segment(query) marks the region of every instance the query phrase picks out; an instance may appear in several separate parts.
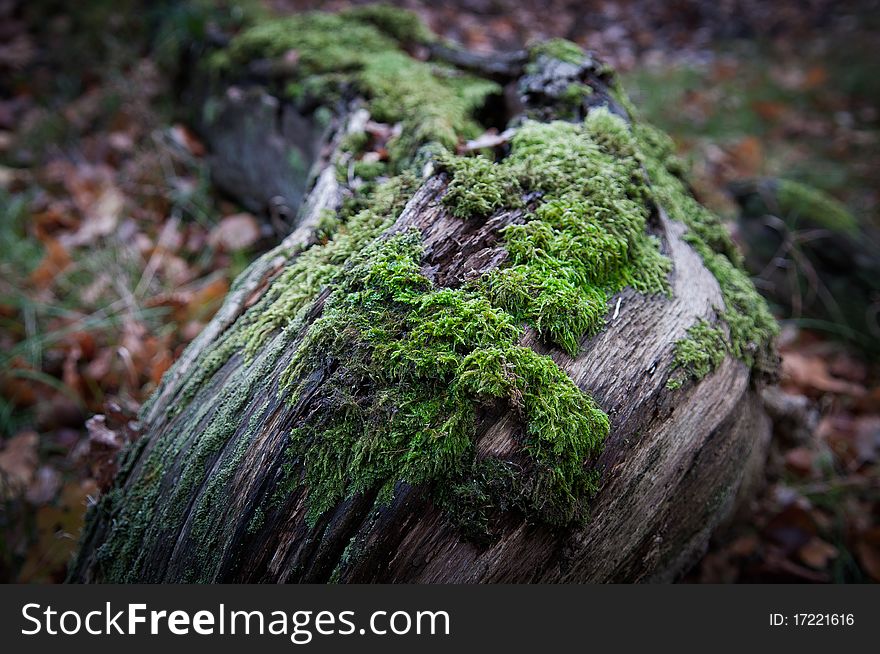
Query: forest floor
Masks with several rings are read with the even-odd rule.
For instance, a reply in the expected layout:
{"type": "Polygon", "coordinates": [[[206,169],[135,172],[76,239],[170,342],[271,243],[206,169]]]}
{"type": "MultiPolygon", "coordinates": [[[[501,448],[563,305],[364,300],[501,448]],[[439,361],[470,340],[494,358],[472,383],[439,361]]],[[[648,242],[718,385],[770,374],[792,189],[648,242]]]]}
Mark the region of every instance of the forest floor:
{"type": "MultiPolygon", "coordinates": [[[[214,314],[236,274],[280,237],[280,228],[244,211],[212,191],[201,142],[172,112],[168,48],[148,49],[148,27],[157,18],[135,0],[95,0],[72,16],[53,11],[57,1],[0,1],[0,581],[61,582],[88,504],[106,480],[108,458],[117,450],[132,417],[180,352],[214,314]]],[[[880,227],[880,71],[871,59],[880,38],[878,2],[853,2],[848,14],[826,0],[766,2],[750,1],[652,3],[645,0],[561,1],[463,0],[439,3],[402,2],[419,13],[435,31],[476,50],[511,49],[540,37],[563,36],[594,50],[618,68],[643,117],[671,133],[682,154],[693,162],[692,184],[701,201],[732,221],[736,209],[724,189],[730,181],[758,175],[782,175],[820,187],[844,202],[861,221],[880,227]]],[[[709,551],[684,580],[704,582],[761,581],[845,582],[880,581],[880,369],[862,355],[786,320],[780,342],[782,357],[781,389],[768,398],[775,417],[774,437],[763,486],[751,505],[714,539],[709,551]]],[[[270,0],[275,9],[338,8],[349,3],[270,0]]]]}

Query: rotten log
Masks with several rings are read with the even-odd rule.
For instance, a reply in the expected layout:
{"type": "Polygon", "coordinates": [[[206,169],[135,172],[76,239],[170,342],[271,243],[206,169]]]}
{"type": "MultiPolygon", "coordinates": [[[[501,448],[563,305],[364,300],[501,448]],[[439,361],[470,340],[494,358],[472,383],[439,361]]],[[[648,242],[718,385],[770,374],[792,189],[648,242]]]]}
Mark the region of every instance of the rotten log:
{"type": "MultiPolygon", "coordinates": [[[[321,222],[363,194],[363,182],[355,173],[350,138],[371,129],[371,102],[357,96],[357,84],[332,97],[329,120],[315,120],[315,102],[305,109],[273,94],[269,82],[242,90],[240,80],[211,99],[223,118],[201,128],[214,156],[214,170],[230,192],[262,201],[281,195],[294,214],[295,227],[285,240],[242,273],[219,312],[166,375],[141,415],[143,436],[124,452],[114,485],[91,510],[69,578],[74,581],[209,582],[586,582],[674,580],[702,553],[713,530],[730,515],[762,465],[770,427],[757,393],[763,373],[772,368],[772,327],[750,341],[737,340],[744,307],[727,306],[753,293],[721,228],[683,190],[672,156],[626,154],[639,163],[638,184],[646,187],[644,229],[664,261],[667,292],[640,292],[627,285],[609,290],[599,329],[580,333],[574,348],[562,348],[538,320],[515,315],[520,333],[510,351],[535,353],[600,409],[611,425],[607,437],[577,463],[598,479],[582,496],[551,498],[554,454],[535,459],[541,435],[529,430],[529,410],[521,396],[534,390],[508,365],[510,393],[473,392],[467,444],[438,475],[358,479],[344,478],[355,464],[347,461],[324,473],[341,476],[342,496],[315,497],[310,456],[321,454],[341,401],[359,415],[357,442],[383,438],[405,408],[398,400],[417,376],[405,369],[386,390],[399,404],[378,410],[377,387],[389,383],[361,370],[364,347],[377,358],[375,342],[341,322],[331,350],[318,327],[328,315],[337,317],[343,289],[364,283],[365,256],[406,238],[419,241],[420,293],[472,291],[487,274],[512,266],[505,227],[529,224],[550,192],[540,187],[507,189],[483,215],[469,215],[449,199],[458,174],[454,155],[420,149],[405,156],[420,175],[404,204],[384,206],[390,220],[305,298],[286,299],[285,274],[312,252],[346,233],[345,223],[328,237],[321,222]],[[290,145],[308,154],[308,166],[279,165],[290,145]],[[281,324],[264,318],[286,301],[296,309],[281,324]],[[507,480],[475,478],[491,464],[511,473],[507,480]],[[698,336],[707,330],[723,343],[715,352],[698,336]],[[448,490],[477,489],[456,505],[448,490]],[[253,121],[268,106],[277,121],[253,121]],[[574,508],[562,517],[552,511],[558,502],[574,508]]],[[[516,131],[561,118],[577,125],[595,115],[634,129],[638,124],[607,67],[568,44],[491,60],[436,45],[422,49],[445,80],[457,64],[500,84],[473,112],[484,124],[516,131]]],[[[496,167],[518,150],[501,139],[495,145],[496,167]]],[[[430,425],[436,443],[452,437],[442,421],[430,425]]],[[[430,389],[454,383],[438,364],[430,389]]],[[[555,416],[564,425],[575,416],[555,416]]]]}

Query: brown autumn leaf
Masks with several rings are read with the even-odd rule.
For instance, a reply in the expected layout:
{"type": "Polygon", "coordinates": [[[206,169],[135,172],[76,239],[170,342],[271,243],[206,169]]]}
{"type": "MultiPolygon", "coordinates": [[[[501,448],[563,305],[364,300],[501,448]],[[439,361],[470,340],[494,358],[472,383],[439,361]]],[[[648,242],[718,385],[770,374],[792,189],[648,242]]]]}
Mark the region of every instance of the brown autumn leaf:
{"type": "Polygon", "coordinates": [[[159,384],[163,376],[171,366],[174,360],[170,351],[166,348],[160,350],[152,360],[149,373],[150,381],[155,385],[159,384]]]}
{"type": "Polygon", "coordinates": [[[0,374],[0,390],[5,398],[16,407],[25,407],[30,406],[37,402],[39,396],[31,380],[17,375],[12,371],[21,370],[29,371],[33,369],[32,365],[17,355],[8,364],[7,374],[0,374]]]}
{"type": "Polygon", "coordinates": [[[862,533],[856,545],[856,553],[862,568],[875,582],[880,582],[880,527],[873,527],[862,533]]]}
{"type": "Polygon", "coordinates": [[[42,465],[36,472],[32,481],[27,490],[26,497],[31,504],[37,506],[49,503],[53,500],[59,489],[61,487],[62,479],[60,472],[55,468],[49,465],[42,465]]]}
{"type": "Polygon", "coordinates": [[[810,390],[815,391],[849,395],[856,397],[860,397],[865,394],[865,388],[857,384],[833,377],[830,373],[828,363],[820,357],[793,351],[783,353],[781,371],[783,386],[796,387],[806,392],[810,390]]]}
{"type": "Polygon", "coordinates": [[[172,140],[179,146],[186,150],[195,157],[203,157],[206,152],[205,147],[201,140],[185,125],[179,123],[174,125],[170,129],[170,135],[172,140]]]}
{"type": "Polygon", "coordinates": [[[745,177],[751,177],[759,174],[764,160],[763,147],[759,139],[753,136],[749,136],[744,138],[729,148],[728,152],[731,157],[733,165],[739,174],[745,177]]]}
{"type": "Polygon", "coordinates": [[[62,235],[60,239],[67,247],[75,247],[94,243],[98,238],[110,235],[116,228],[125,203],[125,197],[115,185],[107,184],[100,189],[88,204],[84,204],[80,209],[83,213],[83,219],[79,228],[75,233],[62,235]]]}
{"type": "Polygon", "coordinates": [[[845,413],[837,415],[826,416],[820,423],[817,429],[817,436],[826,442],[839,460],[851,471],[858,470],[862,465],[872,463],[880,459],[880,416],[873,415],[857,416],[845,413]]]}
{"type": "Polygon", "coordinates": [[[765,535],[769,540],[778,545],[788,554],[796,551],[808,543],[816,534],[816,524],[808,511],[796,505],[789,505],[770,520],[764,531],[765,535]]]}
{"type": "Polygon", "coordinates": [[[89,434],[88,449],[82,453],[99,488],[103,491],[109,489],[119,464],[116,454],[122,447],[138,438],[140,434],[140,427],[135,418],[135,408],[111,400],[103,407],[107,414],[97,414],[85,422],[89,434]]]}
{"type": "Polygon", "coordinates": [[[35,269],[30,273],[30,280],[33,285],[40,289],[48,288],[54,281],[57,275],[64,271],[71,264],[71,258],[67,249],[57,240],[51,238],[44,242],[46,250],[43,258],[35,269]]]}
{"type": "Polygon", "coordinates": [[[781,102],[758,100],[751,103],[752,109],[765,121],[770,122],[778,120],[787,112],[787,106],[781,102]]]}
{"type": "Polygon", "coordinates": [[[727,549],[732,556],[745,558],[752,555],[758,550],[760,543],[759,538],[754,534],[748,534],[738,538],[729,545],[727,549]]]}
{"type": "Polygon", "coordinates": [[[803,80],[802,88],[808,90],[818,88],[824,86],[828,78],[828,71],[823,65],[815,65],[808,69],[805,74],[803,80]]]}
{"type": "Polygon", "coordinates": [[[51,201],[45,207],[35,211],[31,215],[31,227],[36,238],[45,245],[54,238],[54,234],[65,231],[75,230],[79,224],[75,209],[70,201],[51,201]]]}
{"type": "Polygon", "coordinates": [[[857,399],[854,405],[854,410],[864,413],[880,413],[880,386],[872,388],[862,397],[857,399]]]}
{"type": "Polygon", "coordinates": [[[839,353],[830,359],[828,366],[828,370],[834,377],[860,384],[864,384],[868,380],[869,372],[867,362],[849,353],[839,353]]]}
{"type": "Polygon", "coordinates": [[[219,247],[228,252],[246,249],[258,241],[260,237],[260,229],[259,224],[254,216],[248,213],[239,213],[225,216],[212,231],[209,237],[209,243],[215,247],[219,247]]]}
{"type": "Polygon", "coordinates": [[[84,519],[88,498],[96,496],[98,489],[94,480],[89,479],[80,481],[71,481],[65,484],[58,499],[55,504],[42,507],[36,511],[37,541],[29,550],[27,558],[19,574],[18,581],[22,583],[44,583],[59,582],[63,580],[68,562],[76,547],[84,519]]]}
{"type": "Polygon", "coordinates": [[[28,431],[17,434],[6,441],[0,453],[0,498],[7,499],[15,497],[24,492],[33,481],[38,462],[37,446],[40,438],[36,432],[28,431]]]}
{"type": "Polygon", "coordinates": [[[225,277],[216,277],[192,293],[179,322],[187,322],[196,320],[206,321],[216,312],[229,290],[229,283],[225,277]]]}
{"type": "Polygon", "coordinates": [[[798,550],[798,558],[806,565],[814,569],[821,570],[827,568],[829,563],[838,556],[839,552],[837,548],[817,537],[813,537],[798,550]]]}
{"type": "Polygon", "coordinates": [[[787,469],[797,475],[803,477],[809,476],[813,470],[813,465],[814,455],[813,451],[806,447],[795,447],[786,452],[784,458],[785,464],[787,469]]]}

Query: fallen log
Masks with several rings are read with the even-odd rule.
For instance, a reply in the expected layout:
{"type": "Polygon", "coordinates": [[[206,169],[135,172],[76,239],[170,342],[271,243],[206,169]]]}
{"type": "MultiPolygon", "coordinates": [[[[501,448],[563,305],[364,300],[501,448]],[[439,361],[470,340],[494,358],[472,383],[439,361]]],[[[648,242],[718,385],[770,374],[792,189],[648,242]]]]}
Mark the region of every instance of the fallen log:
{"type": "Polygon", "coordinates": [[[242,272],[218,314],[169,371],[141,414],[142,436],[123,453],[115,483],[90,510],[71,581],[207,582],[581,582],[673,580],[700,554],[714,528],[729,515],[762,461],[770,429],[755,388],[773,369],[775,323],[740,266],[739,257],[721,223],[690,196],[668,138],[638,121],[609,68],[568,42],[553,42],[493,61],[437,44],[410,15],[368,7],[337,15],[311,14],[261,22],[243,30],[213,57],[222,81],[211,92],[212,114],[226,117],[201,129],[227,177],[242,183],[250,198],[287,188],[295,226],[289,237],[242,272]],[[243,98],[268,98],[281,128],[256,132],[252,141],[229,133],[255,115],[243,98]],[[275,174],[287,137],[309,155],[307,165],[275,174]],[[246,158],[230,141],[267,154],[258,175],[230,175],[246,158]],[[477,139],[486,128],[505,130],[503,139],[477,139]],[[492,143],[479,154],[463,146],[468,141],[492,143]],[[283,82],[262,73],[283,70],[283,82]]]}

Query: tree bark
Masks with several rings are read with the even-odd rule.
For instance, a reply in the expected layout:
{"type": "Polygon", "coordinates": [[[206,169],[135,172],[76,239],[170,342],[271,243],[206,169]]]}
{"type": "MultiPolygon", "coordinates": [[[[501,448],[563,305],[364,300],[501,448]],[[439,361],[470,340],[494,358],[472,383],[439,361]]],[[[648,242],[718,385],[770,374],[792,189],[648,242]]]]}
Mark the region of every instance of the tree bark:
{"type": "MultiPolygon", "coordinates": [[[[610,299],[606,329],[581,341],[580,352],[573,358],[527,327],[520,343],[550,356],[609,416],[613,426],[604,451],[594,464],[602,472],[587,524],[559,528],[529,521],[514,511],[501,517],[490,542],[477,542],[465,536],[433,500],[429,488],[398,483],[388,505],[378,501],[376,492],[362,493],[341,502],[310,526],[305,486],[268,503],[284,475],[289,430],[308,418],[309,399],[325,381],[320,373],[293,405],[280,392],[280,378],[310,326],[321,314],[329,291],[325,288],[311,304],[297,335],[272,334],[251,362],[238,352],[200,383],[193,398],[184,398],[188,380],[204,364],[200,357],[221,343],[224,336],[268,287],[272,279],[314,240],[314,228],[324,210],[337,211],[343,192],[333,170],[341,134],[363,125],[367,114],[355,104],[321,133],[321,143],[302,138],[302,129],[285,132],[283,118],[278,133],[268,136],[265,130],[244,139],[229,116],[219,123],[225,136],[208,137],[222,168],[241,166],[241,146],[260,153],[265,142],[295,132],[312,160],[312,182],[298,213],[296,229],[280,245],[243,272],[219,312],[166,376],[141,417],[145,435],[128,451],[110,503],[92,511],[70,579],[84,582],[113,579],[102,546],[129,529],[140,535],[127,578],[145,582],[623,582],[673,580],[703,552],[713,529],[729,516],[763,462],[770,427],[746,365],[728,355],[712,374],[673,392],[667,388],[676,342],[699,319],[710,319],[724,302],[717,281],[683,238],[686,228],[656,206],[649,228],[673,263],[671,296],[644,295],[627,288],[610,299]],[[205,455],[202,449],[203,433],[213,423],[231,423],[221,443],[205,455]],[[120,509],[134,500],[151,510],[120,525],[120,509]],[[196,461],[205,474],[188,487],[185,473],[196,461]],[[179,520],[160,519],[172,502],[179,520]],[[162,460],[163,473],[153,478],[156,460],[162,460]]],[[[466,276],[499,267],[508,259],[499,232],[505,226],[526,221],[526,209],[496,211],[488,220],[456,219],[442,202],[450,177],[442,172],[428,176],[383,238],[415,227],[423,235],[423,269],[438,287],[458,287],[466,276]]],[[[478,456],[515,457],[523,426],[517,414],[498,404],[478,413],[476,447],[478,456]]],[[[231,173],[229,190],[267,203],[267,197],[286,194],[292,206],[303,181],[264,172],[245,178],[231,173]]],[[[604,75],[597,66],[583,65],[577,73],[594,91],[588,105],[611,104],[604,75]]],[[[511,56],[486,69],[513,82],[523,73],[522,62],[511,56]]],[[[519,81],[533,96],[550,78],[519,81]]],[[[456,54],[445,58],[462,64],[487,66],[456,54]]]]}

